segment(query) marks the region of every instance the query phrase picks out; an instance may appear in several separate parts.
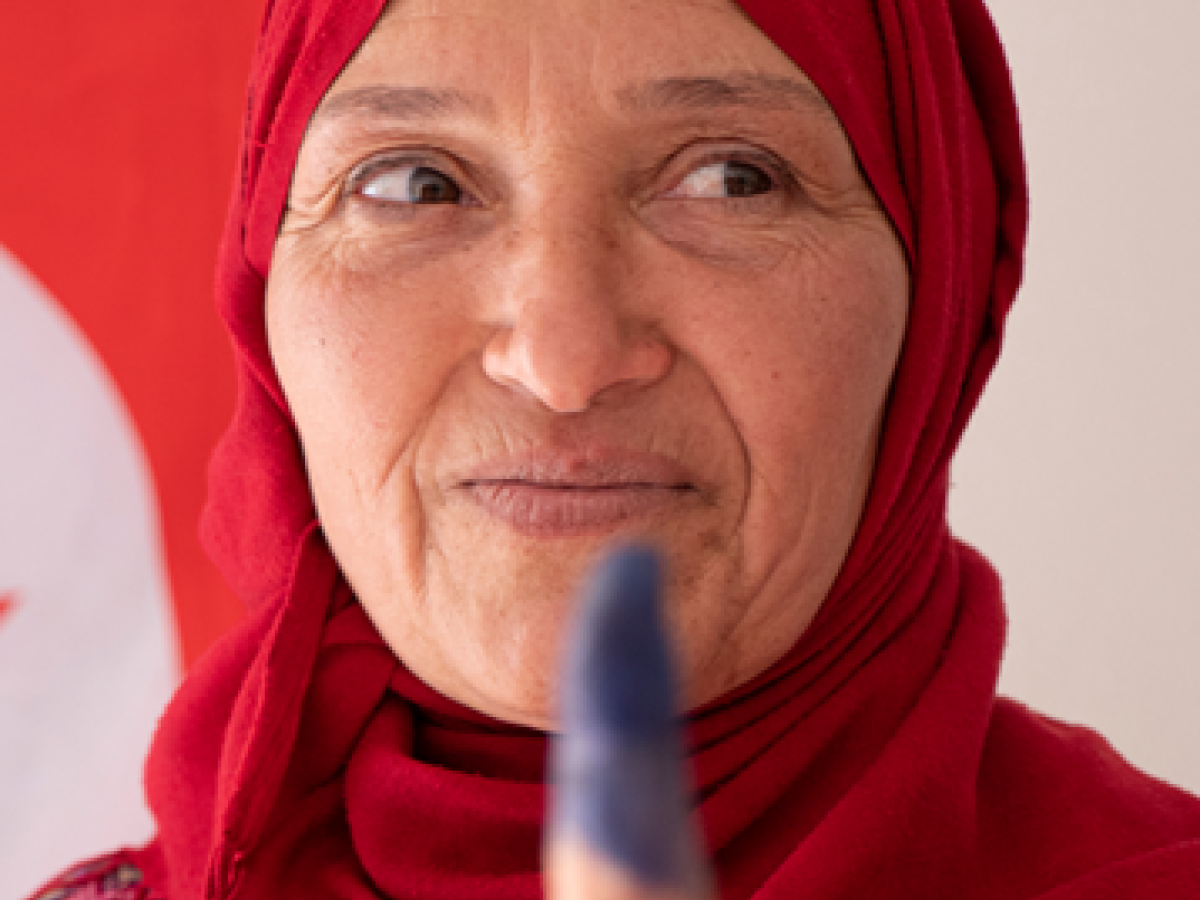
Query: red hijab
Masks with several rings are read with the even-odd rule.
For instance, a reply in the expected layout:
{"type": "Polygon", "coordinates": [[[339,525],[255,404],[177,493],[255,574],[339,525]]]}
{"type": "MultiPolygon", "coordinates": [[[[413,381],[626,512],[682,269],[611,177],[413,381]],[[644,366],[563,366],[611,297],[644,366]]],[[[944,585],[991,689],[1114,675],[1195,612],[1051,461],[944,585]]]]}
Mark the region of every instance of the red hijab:
{"type": "MultiPolygon", "coordinates": [[[[980,0],[742,0],[747,14],[811,77],[835,108],[909,252],[913,289],[910,318],[868,506],[842,572],[817,619],[790,654],[757,679],[688,717],[688,741],[699,789],[699,814],[724,898],[1068,898],[1200,896],[1200,803],[1130,769],[1095,735],[1046,720],[993,695],[1005,631],[998,579],[981,558],[949,535],[944,516],[950,459],[998,353],[1003,324],[1019,282],[1026,215],[1024,170],[1015,109],[1000,44],[980,0]]],[[[217,302],[235,341],[240,388],[237,416],[215,455],[203,530],[208,547],[251,614],[197,665],[167,711],[150,756],[146,782],[160,837],[137,857],[150,882],[172,898],[537,898],[545,737],[465,709],[409,675],[371,627],[340,575],[318,527],[294,427],[268,355],[264,321],[264,282],[297,151],[312,110],[382,12],[383,0],[276,0],[269,9],[253,70],[242,162],[219,262],[217,302]]]]}

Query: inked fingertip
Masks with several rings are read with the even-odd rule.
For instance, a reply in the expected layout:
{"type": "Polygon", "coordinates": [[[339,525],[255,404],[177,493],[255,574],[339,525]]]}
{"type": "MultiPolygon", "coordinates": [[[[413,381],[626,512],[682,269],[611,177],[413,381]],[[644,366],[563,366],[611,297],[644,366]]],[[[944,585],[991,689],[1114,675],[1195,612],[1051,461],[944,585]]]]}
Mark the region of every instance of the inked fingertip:
{"type": "Polygon", "coordinates": [[[676,690],[670,646],[660,611],[662,566],[656,551],[643,545],[620,546],[602,560],[585,586],[565,664],[561,711],[564,728],[577,734],[598,731],[611,739],[631,739],[675,729],[676,690]]]}
{"type": "Polygon", "coordinates": [[[669,639],[661,616],[662,566],[655,551],[637,545],[617,548],[600,563],[585,586],[566,654],[561,700],[561,733],[555,741],[551,768],[554,785],[548,848],[577,861],[593,855],[635,882],[678,896],[702,896],[696,886],[706,884],[706,871],[690,819],[690,802],[677,719],[676,680],[669,639]]]}

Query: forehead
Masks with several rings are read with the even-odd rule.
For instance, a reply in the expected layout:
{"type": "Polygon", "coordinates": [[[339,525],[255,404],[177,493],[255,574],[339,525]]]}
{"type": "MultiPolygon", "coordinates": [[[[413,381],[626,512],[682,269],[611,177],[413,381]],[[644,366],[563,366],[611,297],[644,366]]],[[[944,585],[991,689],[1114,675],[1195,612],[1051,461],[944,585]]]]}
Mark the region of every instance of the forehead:
{"type": "Polygon", "coordinates": [[[317,116],[361,116],[401,114],[411,118],[463,115],[486,119],[547,106],[563,117],[592,105],[623,114],[738,106],[794,110],[831,116],[828,105],[801,70],[728,0],[407,0],[390,4],[376,27],[329,91],[317,116]]]}

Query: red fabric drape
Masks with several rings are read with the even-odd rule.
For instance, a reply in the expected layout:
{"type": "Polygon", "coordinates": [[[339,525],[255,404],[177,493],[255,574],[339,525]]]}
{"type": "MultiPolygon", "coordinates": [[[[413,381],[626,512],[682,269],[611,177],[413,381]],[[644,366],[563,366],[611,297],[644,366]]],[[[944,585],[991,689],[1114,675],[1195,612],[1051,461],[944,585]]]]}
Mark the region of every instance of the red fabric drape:
{"type": "MultiPolygon", "coordinates": [[[[893,389],[876,475],[860,530],[829,600],[796,647],[768,672],[690,717],[688,737],[700,788],[699,810],[724,897],[886,898],[1196,896],[1200,885],[1200,802],[1134,772],[1089,732],[1058,725],[993,696],[1005,629],[998,580],[982,558],[950,537],[944,520],[950,458],[993,363],[1020,274],[1026,204],[1018,127],[1006,67],[992,26],[979,0],[744,0],[745,10],[812,78],[833,104],[908,249],[914,283],[909,328],[893,389]]],[[[381,0],[279,0],[269,12],[253,74],[242,167],[220,257],[217,301],[235,340],[240,390],[237,415],[215,458],[204,528],[210,551],[252,612],[196,669],[165,716],[148,765],[148,788],[162,834],[139,858],[172,898],[306,896],[448,898],[537,896],[544,740],[537,733],[490,720],[431,692],[400,667],[349,594],[316,525],[296,437],[266,350],[262,287],[296,152],[311,110],[379,15],[381,0]]]]}

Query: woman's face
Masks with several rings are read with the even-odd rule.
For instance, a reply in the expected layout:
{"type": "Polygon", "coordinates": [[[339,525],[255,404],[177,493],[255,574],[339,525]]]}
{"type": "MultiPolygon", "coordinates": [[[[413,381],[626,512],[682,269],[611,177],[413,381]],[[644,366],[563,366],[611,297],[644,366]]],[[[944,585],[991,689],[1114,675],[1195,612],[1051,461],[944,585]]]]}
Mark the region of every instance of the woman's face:
{"type": "Polygon", "coordinates": [[[271,352],[298,427],[320,519],[337,560],[383,637],[413,672],[442,693],[500,719],[551,729],[559,645],[578,583],[599,552],[616,538],[643,537],[661,548],[667,564],[667,614],[676,637],[687,704],[698,705],[758,674],[794,645],[829,590],[852,540],[869,486],[886,395],[904,332],[909,284],[904,254],[834,114],[798,67],[725,0],[398,0],[326,94],[304,138],[268,282],[267,313],[271,352]]]}

